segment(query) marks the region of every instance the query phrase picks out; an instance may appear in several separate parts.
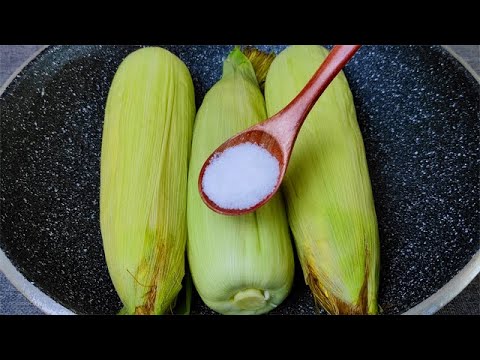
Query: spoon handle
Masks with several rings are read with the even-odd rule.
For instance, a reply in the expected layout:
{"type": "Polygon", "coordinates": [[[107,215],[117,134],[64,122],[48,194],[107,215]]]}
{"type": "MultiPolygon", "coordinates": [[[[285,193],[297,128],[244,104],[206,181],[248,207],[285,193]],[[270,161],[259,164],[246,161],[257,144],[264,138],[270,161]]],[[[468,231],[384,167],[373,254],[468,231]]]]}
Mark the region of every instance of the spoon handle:
{"type": "Polygon", "coordinates": [[[299,130],[310,111],[324,91],[335,77],[359,49],[362,45],[335,45],[327,57],[303,89],[287,106],[282,112],[290,115],[285,117],[294,122],[290,124],[290,127],[299,130]]]}

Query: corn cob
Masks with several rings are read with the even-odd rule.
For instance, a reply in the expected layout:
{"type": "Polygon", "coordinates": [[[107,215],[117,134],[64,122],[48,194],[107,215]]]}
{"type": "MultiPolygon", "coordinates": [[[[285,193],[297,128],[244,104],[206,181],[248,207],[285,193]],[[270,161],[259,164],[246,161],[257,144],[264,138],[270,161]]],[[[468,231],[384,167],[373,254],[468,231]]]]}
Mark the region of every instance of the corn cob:
{"type": "Polygon", "coordinates": [[[259,314],[267,312],[282,302],[291,289],[294,268],[293,253],[283,201],[280,195],[275,196],[269,203],[254,213],[233,217],[220,215],[207,208],[200,197],[197,184],[199,173],[203,163],[218,146],[236,133],[266,118],[265,103],[251,64],[239,49],[234,49],[224,63],[222,79],[214,85],[206,95],[197,115],[194,129],[188,186],[188,225],[189,235],[187,249],[189,263],[194,284],[204,302],[212,309],[223,314],[259,314]]]}
{"type": "Polygon", "coordinates": [[[108,95],[103,132],[101,161],[100,215],[102,237],[108,269],[115,288],[124,305],[123,314],[164,314],[172,309],[184,275],[184,258],[187,232],[186,219],[187,176],[191,138],[195,109],[193,84],[188,70],[182,61],[165,49],[152,47],[138,50],[130,54],[121,64],[116,73],[108,95]]]}
{"type": "MultiPolygon", "coordinates": [[[[377,297],[379,270],[379,246],[377,222],[362,136],[358,126],[352,95],[345,75],[341,72],[321,97],[306,120],[298,136],[282,186],[286,200],[289,223],[293,233],[305,280],[312,290],[315,300],[331,314],[377,314],[377,297]]],[[[268,73],[265,88],[265,93],[268,116],[272,116],[289,103],[308,81],[328,54],[325,48],[318,46],[292,46],[283,51],[273,62],[268,73]]]]}

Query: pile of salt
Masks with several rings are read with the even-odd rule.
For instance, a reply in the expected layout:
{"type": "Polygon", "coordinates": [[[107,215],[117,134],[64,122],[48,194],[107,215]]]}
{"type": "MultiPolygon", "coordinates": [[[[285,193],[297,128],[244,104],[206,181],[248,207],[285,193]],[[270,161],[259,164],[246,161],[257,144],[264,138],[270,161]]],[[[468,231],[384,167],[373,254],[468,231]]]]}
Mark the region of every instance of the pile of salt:
{"type": "Polygon", "coordinates": [[[275,188],[280,172],[279,162],[273,155],[261,146],[248,142],[229,148],[212,158],[205,170],[202,182],[202,187],[203,191],[211,201],[221,208],[241,210],[250,208],[259,203],[272,193],[275,188]]]}

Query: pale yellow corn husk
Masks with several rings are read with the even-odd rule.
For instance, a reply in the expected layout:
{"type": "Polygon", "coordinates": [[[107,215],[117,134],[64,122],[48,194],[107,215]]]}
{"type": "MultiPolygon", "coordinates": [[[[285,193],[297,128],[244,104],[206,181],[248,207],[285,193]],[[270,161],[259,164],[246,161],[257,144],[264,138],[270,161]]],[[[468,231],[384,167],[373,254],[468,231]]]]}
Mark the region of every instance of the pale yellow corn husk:
{"type": "Polygon", "coordinates": [[[190,74],[183,62],[165,49],[152,47],[138,50],[129,55],[121,64],[116,73],[108,95],[103,132],[101,162],[100,211],[101,229],[105,254],[110,275],[116,290],[125,307],[122,312],[128,314],[161,314],[170,312],[179,291],[184,273],[184,257],[187,233],[186,215],[187,175],[193,122],[195,114],[194,90],[190,74]]]}
{"type": "MultiPolygon", "coordinates": [[[[332,314],[375,314],[377,310],[377,297],[379,270],[379,244],[377,222],[362,136],[357,121],[352,95],[345,75],[341,72],[326,90],[312,110],[299,133],[282,187],[286,200],[289,223],[292,230],[305,279],[312,291],[317,302],[332,314]]],[[[289,103],[306,84],[328,54],[325,48],[318,46],[291,46],[278,55],[270,67],[265,88],[265,93],[268,115],[272,116],[289,103]]]]}
{"type": "Polygon", "coordinates": [[[197,182],[201,167],[211,153],[226,140],[238,132],[266,118],[265,104],[251,64],[239,49],[235,49],[225,61],[222,79],[209,90],[197,114],[194,129],[188,186],[188,227],[189,233],[187,250],[191,274],[197,290],[204,302],[212,309],[223,314],[259,314],[267,312],[281,303],[290,291],[292,285],[294,268],[293,253],[282,196],[278,194],[266,205],[254,213],[241,216],[231,216],[219,215],[208,208],[200,198],[197,182]]]}

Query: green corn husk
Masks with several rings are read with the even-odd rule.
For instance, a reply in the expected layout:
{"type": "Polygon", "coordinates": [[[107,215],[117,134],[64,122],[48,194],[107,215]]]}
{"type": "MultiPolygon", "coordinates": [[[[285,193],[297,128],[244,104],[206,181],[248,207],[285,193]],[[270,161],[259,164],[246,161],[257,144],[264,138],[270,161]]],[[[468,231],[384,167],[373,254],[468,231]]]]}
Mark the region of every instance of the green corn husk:
{"type": "MultiPolygon", "coordinates": [[[[331,314],[376,314],[379,276],[379,244],[377,222],[362,136],[358,126],[352,95],[346,78],[342,71],[326,90],[312,110],[299,133],[282,187],[286,200],[289,223],[292,230],[306,282],[312,290],[315,300],[331,314]]],[[[265,92],[268,116],[272,116],[289,103],[305,85],[329,53],[325,48],[318,46],[291,46],[278,55],[271,66],[267,78],[265,92]]]]}
{"type": "Polygon", "coordinates": [[[217,147],[234,134],[266,118],[265,104],[251,64],[238,48],[230,53],[224,64],[222,79],[209,90],[197,114],[194,129],[188,186],[188,228],[189,234],[187,251],[190,268],[194,284],[204,302],[212,309],[223,314],[261,314],[269,311],[281,303],[288,294],[292,285],[294,268],[293,251],[282,197],[278,194],[266,205],[254,213],[240,216],[228,216],[220,215],[207,208],[200,197],[197,183],[200,170],[204,162],[217,147]]]}
{"type": "Polygon", "coordinates": [[[107,100],[103,133],[101,162],[100,211],[101,230],[106,259],[110,275],[116,290],[125,307],[122,314],[160,314],[171,312],[177,295],[180,291],[185,269],[185,252],[187,232],[186,217],[187,175],[192,131],[195,114],[194,90],[190,73],[182,61],[163,48],[150,47],[134,51],[122,62],[115,75],[107,100]]]}

